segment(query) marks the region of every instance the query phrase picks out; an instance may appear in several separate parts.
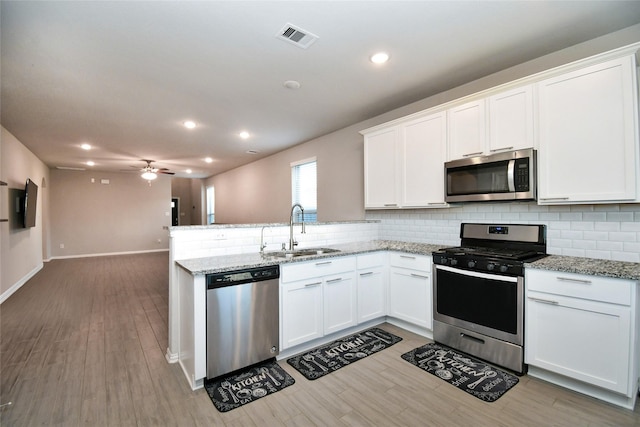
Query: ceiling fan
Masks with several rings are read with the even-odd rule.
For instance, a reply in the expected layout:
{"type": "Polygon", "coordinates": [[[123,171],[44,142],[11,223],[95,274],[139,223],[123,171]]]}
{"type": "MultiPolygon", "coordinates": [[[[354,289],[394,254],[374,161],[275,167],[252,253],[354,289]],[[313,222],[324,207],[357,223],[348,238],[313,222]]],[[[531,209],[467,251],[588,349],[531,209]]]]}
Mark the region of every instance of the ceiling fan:
{"type": "Polygon", "coordinates": [[[146,166],[140,169],[141,175],[142,178],[148,181],[155,180],[158,174],[174,175],[175,173],[170,171],[168,168],[157,168],[150,166],[155,160],[150,160],[142,159],[142,161],[146,162],[146,166]]]}

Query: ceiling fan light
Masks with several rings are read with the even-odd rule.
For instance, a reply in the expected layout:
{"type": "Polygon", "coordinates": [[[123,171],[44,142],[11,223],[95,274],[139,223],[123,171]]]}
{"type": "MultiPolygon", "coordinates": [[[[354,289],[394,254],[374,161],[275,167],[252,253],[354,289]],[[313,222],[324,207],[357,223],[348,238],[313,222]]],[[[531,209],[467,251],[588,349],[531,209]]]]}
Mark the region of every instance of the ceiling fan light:
{"type": "Polygon", "coordinates": [[[142,178],[149,181],[153,180],[157,178],[157,174],[151,171],[146,171],[141,174],[141,176],[142,178]]]}

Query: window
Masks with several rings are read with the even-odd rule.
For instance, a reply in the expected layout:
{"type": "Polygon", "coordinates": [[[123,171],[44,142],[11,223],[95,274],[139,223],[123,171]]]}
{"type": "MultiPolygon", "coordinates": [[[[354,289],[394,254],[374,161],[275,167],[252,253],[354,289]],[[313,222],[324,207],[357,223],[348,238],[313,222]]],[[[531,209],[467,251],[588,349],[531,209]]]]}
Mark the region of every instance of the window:
{"type": "Polygon", "coordinates": [[[215,224],[215,195],[214,188],[215,187],[211,186],[206,188],[206,195],[207,217],[207,224],[215,224]]]}
{"type": "MultiPolygon", "coordinates": [[[[293,163],[291,164],[292,174],[292,204],[299,203],[304,209],[304,222],[317,222],[317,163],[315,158],[293,163]]],[[[300,210],[296,209],[294,220],[298,222],[302,221],[300,210]]]]}

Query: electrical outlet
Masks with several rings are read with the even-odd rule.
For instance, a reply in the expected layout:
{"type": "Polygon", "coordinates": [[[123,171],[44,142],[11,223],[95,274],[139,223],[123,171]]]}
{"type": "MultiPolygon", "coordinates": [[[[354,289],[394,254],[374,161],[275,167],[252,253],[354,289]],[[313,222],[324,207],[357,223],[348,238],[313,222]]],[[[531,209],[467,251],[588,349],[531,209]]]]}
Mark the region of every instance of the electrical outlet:
{"type": "Polygon", "coordinates": [[[161,239],[159,237],[157,240],[157,243],[161,243],[161,239]]]}
{"type": "Polygon", "coordinates": [[[60,249],[64,249],[65,247],[64,243],[62,243],[59,245],[60,249]]]}

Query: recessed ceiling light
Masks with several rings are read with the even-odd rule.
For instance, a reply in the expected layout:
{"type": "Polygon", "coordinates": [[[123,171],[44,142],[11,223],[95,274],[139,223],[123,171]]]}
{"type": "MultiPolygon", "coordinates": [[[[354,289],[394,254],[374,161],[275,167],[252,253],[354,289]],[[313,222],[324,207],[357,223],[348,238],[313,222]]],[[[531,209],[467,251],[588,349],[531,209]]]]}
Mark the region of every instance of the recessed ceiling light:
{"type": "Polygon", "coordinates": [[[85,163],[89,166],[94,166],[95,164],[96,163],[92,161],[88,161],[85,163]]]}
{"type": "Polygon", "coordinates": [[[184,126],[189,129],[194,129],[196,127],[196,123],[193,121],[188,120],[183,123],[184,126]]]}
{"type": "Polygon", "coordinates": [[[204,162],[211,163],[213,162],[213,159],[210,157],[208,157],[204,159],[206,161],[204,162]]]}
{"type": "Polygon", "coordinates": [[[288,88],[289,89],[296,90],[300,88],[301,86],[301,85],[298,81],[292,80],[288,80],[283,83],[284,87],[288,88]]]}
{"type": "Polygon", "coordinates": [[[371,62],[375,63],[376,64],[382,64],[388,61],[389,57],[388,53],[382,52],[378,52],[370,57],[371,62]]]}
{"type": "Polygon", "coordinates": [[[92,147],[91,145],[87,143],[83,143],[81,146],[82,149],[86,150],[90,150],[92,147]]]}
{"type": "Polygon", "coordinates": [[[245,131],[241,131],[243,132],[240,132],[239,136],[243,139],[248,139],[250,136],[249,132],[245,131]]]}
{"type": "Polygon", "coordinates": [[[187,169],[186,172],[187,174],[191,174],[192,172],[192,170],[191,169],[187,169]]]}

